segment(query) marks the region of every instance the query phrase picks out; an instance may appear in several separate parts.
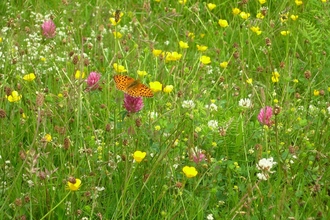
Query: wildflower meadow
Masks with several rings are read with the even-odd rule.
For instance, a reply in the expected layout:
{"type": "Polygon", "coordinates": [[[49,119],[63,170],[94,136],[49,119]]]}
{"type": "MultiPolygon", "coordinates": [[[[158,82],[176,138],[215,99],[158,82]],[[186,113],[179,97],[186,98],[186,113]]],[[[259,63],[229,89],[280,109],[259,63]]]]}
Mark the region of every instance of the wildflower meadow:
{"type": "Polygon", "coordinates": [[[227,0],[223,1],[163,0],[83,0],[79,1],[65,0],[1,0],[0,6],[0,219],[114,219],[179,219],[196,220],[246,219],[330,219],[330,157],[330,4],[329,0],[227,0]]]}

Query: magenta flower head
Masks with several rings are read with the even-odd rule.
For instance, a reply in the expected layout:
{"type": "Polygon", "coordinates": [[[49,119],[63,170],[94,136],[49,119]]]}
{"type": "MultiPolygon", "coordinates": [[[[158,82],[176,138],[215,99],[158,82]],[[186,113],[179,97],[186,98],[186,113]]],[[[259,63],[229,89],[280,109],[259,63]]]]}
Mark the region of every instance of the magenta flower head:
{"type": "Polygon", "coordinates": [[[93,90],[99,89],[99,81],[101,77],[102,76],[98,73],[96,72],[91,72],[87,78],[86,82],[87,82],[88,87],[87,89],[88,91],[93,90]]]}
{"type": "Polygon", "coordinates": [[[193,155],[193,161],[197,164],[205,159],[205,154],[204,154],[200,152],[199,152],[195,155],[193,155]]]}
{"type": "Polygon", "coordinates": [[[55,37],[56,33],[56,26],[52,20],[47,20],[49,21],[45,21],[41,26],[43,34],[42,32],[42,34],[47,38],[51,38],[55,37]]]}
{"type": "Polygon", "coordinates": [[[197,147],[190,149],[189,155],[190,159],[191,159],[197,164],[201,162],[206,159],[206,155],[205,154],[202,150],[197,147]]]}
{"type": "Polygon", "coordinates": [[[140,111],[143,107],[144,106],[143,99],[140,97],[133,97],[129,95],[125,94],[124,97],[124,106],[126,110],[130,113],[134,113],[140,111]]]}
{"type": "Polygon", "coordinates": [[[265,106],[265,107],[261,109],[259,114],[258,116],[258,120],[261,124],[269,126],[271,126],[273,122],[272,122],[271,118],[273,113],[272,107],[268,106],[265,106]]]}

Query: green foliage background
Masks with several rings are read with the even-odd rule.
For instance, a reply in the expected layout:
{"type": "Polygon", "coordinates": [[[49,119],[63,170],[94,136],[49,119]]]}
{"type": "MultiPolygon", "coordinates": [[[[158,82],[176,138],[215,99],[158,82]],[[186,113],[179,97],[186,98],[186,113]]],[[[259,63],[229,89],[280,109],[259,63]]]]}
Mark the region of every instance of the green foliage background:
{"type": "Polygon", "coordinates": [[[298,7],[294,1],[267,1],[263,6],[257,1],[228,1],[214,2],[217,6],[213,11],[209,10],[206,2],[187,1],[184,6],[177,1],[69,1],[0,1],[0,78],[0,114],[6,113],[0,120],[0,211],[2,219],[168,219],[211,219],[210,214],[215,219],[329,219],[329,116],[330,68],[329,59],[330,47],[329,32],[330,28],[329,3],[316,0],[305,1],[298,7]],[[144,70],[149,74],[139,80],[147,85],[154,80],[175,87],[172,93],[158,92],[151,99],[144,98],[144,108],[138,113],[128,114],[123,106],[123,93],[115,89],[113,63],[122,64],[127,70],[127,75],[138,79],[137,70],[144,70]],[[87,92],[85,79],[75,79],[77,69],[87,74],[93,71],[102,74],[100,90],[87,92]],[[256,166],[260,159],[271,157],[277,162],[267,181],[261,181],[256,176],[259,171],[256,166]],[[281,111],[272,117],[273,125],[266,128],[258,122],[257,117],[261,108],[271,106],[281,111]],[[51,17],[57,26],[55,38],[43,38],[40,25],[51,17]],[[183,57],[178,61],[165,63],[165,57],[154,57],[153,49],[179,52],[183,57]],[[75,192],[65,189],[70,176],[82,180],[81,188],[75,192]],[[188,179],[181,170],[185,166],[194,166],[198,171],[198,176],[188,179]],[[109,19],[118,8],[124,13],[118,26],[112,26],[109,19]],[[192,152],[196,147],[201,150],[206,159],[197,164],[192,161],[192,152]],[[9,91],[18,91],[23,97],[18,103],[10,103],[7,98],[9,91]],[[140,163],[133,162],[132,154],[138,150],[147,152],[147,157],[140,163]],[[232,13],[232,9],[237,7],[251,16],[246,20],[232,13]],[[244,98],[249,98],[253,104],[250,108],[244,108],[237,103],[244,98]],[[38,77],[32,82],[23,81],[22,76],[33,72],[38,77]],[[196,108],[186,109],[182,105],[185,100],[193,100],[196,108]],[[217,120],[219,128],[214,131],[207,126],[210,120],[217,120]],[[200,64],[201,55],[209,56],[212,62],[208,65],[200,64]],[[218,19],[226,19],[230,25],[226,29],[219,26],[218,19]],[[280,74],[279,83],[272,82],[272,74],[275,70],[280,74]],[[196,45],[205,45],[209,48],[204,53],[197,51],[196,45]],[[262,32],[259,36],[249,29],[257,25],[262,32]],[[179,41],[188,42],[189,49],[179,48],[179,41]],[[266,11],[264,19],[255,19],[259,11],[266,11]],[[51,143],[42,140],[47,133],[53,137],[51,143]],[[121,39],[114,39],[115,30],[124,34],[121,39]],[[208,108],[213,103],[218,107],[216,112],[208,108]],[[300,16],[296,21],[290,19],[291,14],[300,16]],[[221,62],[228,62],[227,68],[220,68],[221,62]],[[281,35],[281,31],[290,31],[287,36],[281,35]],[[280,21],[283,16],[289,17],[284,23],[280,21]],[[44,97],[41,106],[36,100],[44,97]],[[252,78],[252,85],[246,82],[252,78]],[[157,117],[150,117],[157,112],[157,117]]]}

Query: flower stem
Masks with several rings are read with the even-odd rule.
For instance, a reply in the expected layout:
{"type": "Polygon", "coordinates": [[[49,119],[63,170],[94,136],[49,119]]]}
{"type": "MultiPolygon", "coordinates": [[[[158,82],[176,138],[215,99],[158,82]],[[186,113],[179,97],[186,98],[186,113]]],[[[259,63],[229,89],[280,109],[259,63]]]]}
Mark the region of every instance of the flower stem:
{"type": "Polygon", "coordinates": [[[47,213],[45,213],[47,214],[43,216],[40,220],[43,220],[44,219],[57,208],[60,204],[64,202],[64,200],[71,194],[71,190],[60,202],[47,213]]]}

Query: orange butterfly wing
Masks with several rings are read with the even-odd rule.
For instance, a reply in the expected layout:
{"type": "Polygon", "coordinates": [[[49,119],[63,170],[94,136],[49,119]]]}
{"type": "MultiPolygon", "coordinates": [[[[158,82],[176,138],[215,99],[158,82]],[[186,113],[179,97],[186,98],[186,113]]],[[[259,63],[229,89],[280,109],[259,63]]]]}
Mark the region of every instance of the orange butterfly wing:
{"type": "Polygon", "coordinates": [[[114,79],[116,83],[116,87],[117,89],[122,91],[133,97],[153,97],[153,94],[150,88],[149,88],[145,85],[139,82],[139,81],[127,76],[120,75],[116,75],[115,74],[114,79]]]}
{"type": "Polygon", "coordinates": [[[114,78],[116,84],[116,88],[119,90],[126,92],[127,92],[127,88],[135,82],[135,79],[132,78],[127,76],[119,75],[115,75],[114,78]]]}

